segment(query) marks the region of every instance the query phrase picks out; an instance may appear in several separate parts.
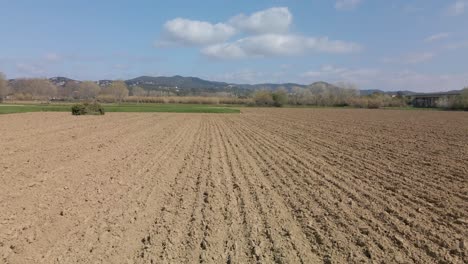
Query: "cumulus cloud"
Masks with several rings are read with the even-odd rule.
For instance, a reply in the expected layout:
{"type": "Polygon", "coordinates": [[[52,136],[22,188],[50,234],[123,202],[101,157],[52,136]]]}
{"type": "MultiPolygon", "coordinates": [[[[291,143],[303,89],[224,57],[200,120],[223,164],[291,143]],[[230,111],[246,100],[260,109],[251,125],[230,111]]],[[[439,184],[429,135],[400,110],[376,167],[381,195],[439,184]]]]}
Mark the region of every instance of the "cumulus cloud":
{"type": "Polygon", "coordinates": [[[468,1],[466,0],[457,0],[447,8],[446,13],[448,15],[453,16],[457,16],[463,14],[468,6],[468,1]]]}
{"type": "Polygon", "coordinates": [[[167,21],[164,26],[164,31],[165,37],[161,40],[157,42],[157,45],[164,45],[174,43],[189,45],[206,45],[216,43],[224,42],[235,34],[236,30],[232,26],[222,23],[212,24],[208,22],[192,20],[181,18],[177,18],[172,20],[167,21]]]}
{"type": "Polygon", "coordinates": [[[292,15],[287,7],[274,7],[254,13],[249,16],[242,14],[238,15],[234,17],[229,20],[229,24],[237,28],[242,31],[255,34],[276,33],[284,33],[288,31],[293,19],[292,15]]]}
{"type": "Polygon", "coordinates": [[[221,59],[235,59],[259,57],[280,56],[290,56],[306,54],[310,52],[331,53],[348,53],[361,50],[361,46],[355,43],[336,40],[331,40],[326,37],[311,37],[289,33],[289,30],[293,20],[293,16],[287,7],[274,7],[247,15],[241,14],[233,17],[225,23],[214,24],[207,22],[177,18],[166,22],[164,26],[164,31],[163,38],[156,43],[158,47],[174,44],[191,45],[201,46],[201,53],[206,56],[221,59]],[[232,41],[228,40],[235,35],[244,33],[242,37],[232,41]]]}
{"type": "Polygon", "coordinates": [[[362,3],[362,0],[337,0],[335,3],[335,8],[339,10],[348,10],[356,8],[358,5],[362,3]]]}
{"type": "Polygon", "coordinates": [[[427,42],[433,42],[448,38],[450,35],[450,33],[446,32],[442,32],[444,33],[440,33],[432,35],[428,37],[423,41],[427,42]]]}
{"type": "Polygon", "coordinates": [[[210,57],[222,59],[234,59],[254,57],[281,56],[287,56],[298,55],[310,52],[341,53],[347,53],[359,51],[361,48],[358,44],[350,42],[346,42],[338,40],[330,40],[326,37],[320,38],[307,37],[298,35],[284,34],[265,34],[240,39],[234,42],[212,45],[202,49],[202,53],[210,57]]]}

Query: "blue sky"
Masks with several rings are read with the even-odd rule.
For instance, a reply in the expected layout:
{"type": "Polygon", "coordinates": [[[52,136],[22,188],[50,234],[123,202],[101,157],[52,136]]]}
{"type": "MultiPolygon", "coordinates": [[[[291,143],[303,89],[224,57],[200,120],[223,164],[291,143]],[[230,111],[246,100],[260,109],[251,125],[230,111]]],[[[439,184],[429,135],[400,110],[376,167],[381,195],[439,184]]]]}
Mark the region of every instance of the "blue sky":
{"type": "Polygon", "coordinates": [[[241,83],[284,82],[311,83],[315,81],[347,82],[364,89],[435,91],[458,89],[468,85],[468,0],[301,0],[281,1],[277,0],[235,1],[212,0],[196,1],[143,1],[103,0],[99,1],[29,0],[0,0],[1,11],[0,22],[0,70],[10,78],[66,76],[77,79],[127,79],[142,75],[161,76],[181,75],[195,76],[212,80],[241,83]]]}

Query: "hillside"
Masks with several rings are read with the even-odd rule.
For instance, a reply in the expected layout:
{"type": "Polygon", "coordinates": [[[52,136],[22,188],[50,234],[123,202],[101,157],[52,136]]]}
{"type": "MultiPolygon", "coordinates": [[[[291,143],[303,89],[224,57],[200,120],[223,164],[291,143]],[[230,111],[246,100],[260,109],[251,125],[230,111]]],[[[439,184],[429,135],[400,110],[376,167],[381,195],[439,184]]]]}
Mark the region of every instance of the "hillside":
{"type": "MultiPolygon", "coordinates": [[[[216,93],[225,92],[241,96],[247,96],[257,90],[273,90],[284,89],[291,93],[295,87],[314,89],[335,89],[336,85],[321,81],[307,85],[294,83],[286,83],[280,84],[272,83],[250,84],[239,84],[205,80],[197,77],[185,77],[178,75],[172,77],[160,76],[158,77],[142,76],[124,81],[129,87],[138,86],[151,91],[162,91],[176,95],[197,95],[209,93],[216,93]]],[[[411,95],[417,93],[410,91],[384,91],[376,89],[366,89],[360,90],[360,94],[364,96],[376,93],[383,93],[391,95],[395,95],[399,93],[403,95],[411,95]]],[[[75,80],[65,77],[53,77],[48,80],[59,87],[63,87],[72,82],[80,82],[79,80],[75,80]]],[[[111,84],[114,80],[98,80],[97,83],[101,86],[106,86],[111,84]]],[[[13,78],[10,83],[16,81],[13,78]]]]}

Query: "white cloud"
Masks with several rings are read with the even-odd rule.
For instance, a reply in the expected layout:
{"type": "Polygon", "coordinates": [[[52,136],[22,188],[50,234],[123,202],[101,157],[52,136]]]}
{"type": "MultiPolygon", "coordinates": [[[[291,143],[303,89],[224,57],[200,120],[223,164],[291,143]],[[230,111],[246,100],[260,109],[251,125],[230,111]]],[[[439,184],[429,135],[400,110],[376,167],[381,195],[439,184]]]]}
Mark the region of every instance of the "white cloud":
{"type": "Polygon", "coordinates": [[[164,28],[165,37],[162,41],[158,41],[156,45],[162,45],[174,43],[188,45],[205,45],[223,42],[233,36],[237,32],[232,26],[222,23],[212,24],[208,22],[184,19],[185,18],[175,18],[177,19],[170,20],[165,23],[164,28]]]}
{"type": "Polygon", "coordinates": [[[429,61],[433,59],[436,55],[435,53],[429,52],[424,52],[422,53],[411,53],[400,57],[390,58],[384,58],[382,61],[386,63],[391,63],[410,64],[417,64],[429,61]]]}
{"type": "Polygon", "coordinates": [[[446,13],[447,15],[452,16],[457,16],[463,14],[468,6],[468,1],[464,0],[457,0],[447,8],[446,13]]]}
{"type": "Polygon", "coordinates": [[[212,24],[208,22],[191,20],[180,18],[167,21],[164,26],[164,37],[155,43],[158,47],[175,44],[190,45],[196,45],[201,46],[201,53],[209,57],[221,59],[233,59],[259,57],[288,56],[299,55],[311,52],[330,53],[348,53],[361,50],[361,46],[355,43],[336,40],[330,40],[326,37],[311,37],[288,33],[293,20],[293,16],[287,7],[273,7],[247,15],[241,14],[231,18],[228,22],[224,23],[212,24]],[[227,41],[232,37],[239,33],[245,33],[243,37],[233,41],[227,41]]]}
{"type": "Polygon", "coordinates": [[[249,16],[242,14],[237,15],[229,20],[229,24],[237,28],[242,31],[255,34],[276,33],[284,33],[288,31],[293,19],[292,15],[287,7],[275,7],[257,12],[249,16]]]}
{"type": "Polygon", "coordinates": [[[428,37],[423,41],[427,42],[433,42],[448,38],[450,35],[450,33],[446,32],[442,32],[444,33],[440,33],[432,35],[428,37]]]}
{"type": "Polygon", "coordinates": [[[362,0],[337,0],[335,3],[335,8],[339,10],[348,10],[356,8],[358,5],[362,3],[362,0]]]}
{"type": "Polygon", "coordinates": [[[233,42],[213,45],[202,49],[202,53],[207,56],[222,59],[233,59],[257,57],[276,56],[285,56],[300,55],[309,52],[332,53],[347,53],[359,51],[361,47],[355,43],[336,40],[330,40],[326,37],[320,38],[307,37],[298,35],[265,34],[261,35],[243,38],[233,42]]]}

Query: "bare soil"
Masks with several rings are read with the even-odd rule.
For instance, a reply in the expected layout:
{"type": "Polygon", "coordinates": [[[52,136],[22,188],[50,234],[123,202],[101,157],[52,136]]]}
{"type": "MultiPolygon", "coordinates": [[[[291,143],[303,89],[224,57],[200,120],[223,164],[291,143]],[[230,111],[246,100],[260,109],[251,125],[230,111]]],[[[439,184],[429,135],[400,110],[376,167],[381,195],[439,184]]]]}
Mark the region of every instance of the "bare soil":
{"type": "Polygon", "coordinates": [[[468,113],[454,112],[324,109],[244,109],[241,114],[137,114],[113,113],[102,116],[74,116],[64,113],[31,113],[0,116],[0,263],[468,263],[468,113]]]}

